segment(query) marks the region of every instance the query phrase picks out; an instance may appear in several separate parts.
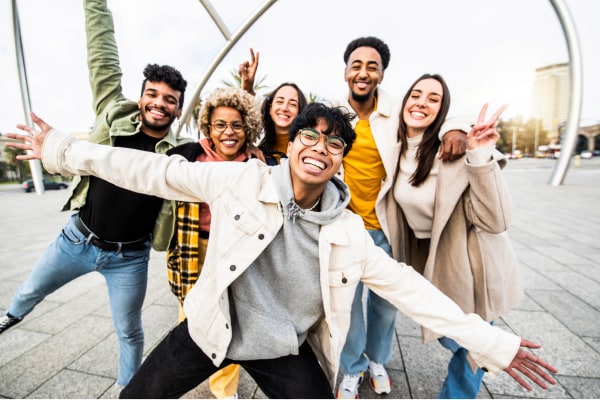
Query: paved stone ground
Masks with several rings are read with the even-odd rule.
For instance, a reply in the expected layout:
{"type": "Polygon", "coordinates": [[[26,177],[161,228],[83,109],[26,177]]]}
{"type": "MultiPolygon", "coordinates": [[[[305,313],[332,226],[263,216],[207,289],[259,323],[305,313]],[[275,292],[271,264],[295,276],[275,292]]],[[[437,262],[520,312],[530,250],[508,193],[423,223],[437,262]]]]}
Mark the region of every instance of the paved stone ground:
{"type": "MultiPolygon", "coordinates": [[[[525,392],[505,374],[486,378],[479,398],[600,398],[600,158],[581,160],[579,166],[572,165],[562,185],[552,186],[548,184],[555,161],[527,159],[512,160],[504,173],[513,193],[515,208],[510,234],[522,267],[526,297],[522,303],[496,323],[503,328],[543,344],[544,348],[536,352],[558,367],[557,385],[546,391],[525,392]]],[[[112,326],[105,284],[99,274],[90,274],[71,283],[49,296],[21,323],[0,336],[0,398],[114,398],[119,395],[114,386],[116,375],[117,343],[112,326]]],[[[24,193],[15,185],[0,188],[0,311],[7,307],[15,289],[27,276],[36,259],[60,230],[69,215],[58,211],[67,194],[63,191],[48,191],[42,196],[24,193]]],[[[393,357],[388,367],[393,380],[393,392],[387,396],[376,396],[365,381],[359,392],[362,398],[435,398],[443,381],[449,353],[437,344],[421,345],[419,327],[399,313],[393,357]]],[[[177,304],[168,287],[164,265],[164,253],[153,253],[149,269],[149,286],[143,313],[147,353],[177,321],[177,304]]],[[[241,398],[266,398],[248,375],[242,372],[239,394],[241,398]]],[[[212,398],[206,382],[184,396],[188,398],[212,398]]]]}

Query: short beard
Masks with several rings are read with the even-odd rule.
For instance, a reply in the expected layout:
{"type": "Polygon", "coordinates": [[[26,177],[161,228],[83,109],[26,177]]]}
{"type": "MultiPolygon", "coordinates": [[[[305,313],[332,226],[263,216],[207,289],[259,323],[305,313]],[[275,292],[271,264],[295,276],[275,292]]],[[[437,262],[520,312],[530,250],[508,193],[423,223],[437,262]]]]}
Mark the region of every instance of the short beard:
{"type": "Polygon", "coordinates": [[[362,103],[366,102],[370,99],[371,95],[370,93],[364,94],[365,95],[360,95],[356,93],[353,91],[351,91],[351,95],[352,99],[358,103],[362,103]]]}
{"type": "Polygon", "coordinates": [[[147,119],[145,117],[144,113],[140,113],[141,118],[142,126],[146,127],[152,130],[160,132],[161,131],[169,129],[173,122],[174,122],[174,118],[172,118],[167,122],[164,124],[156,124],[151,122],[147,119]]]}

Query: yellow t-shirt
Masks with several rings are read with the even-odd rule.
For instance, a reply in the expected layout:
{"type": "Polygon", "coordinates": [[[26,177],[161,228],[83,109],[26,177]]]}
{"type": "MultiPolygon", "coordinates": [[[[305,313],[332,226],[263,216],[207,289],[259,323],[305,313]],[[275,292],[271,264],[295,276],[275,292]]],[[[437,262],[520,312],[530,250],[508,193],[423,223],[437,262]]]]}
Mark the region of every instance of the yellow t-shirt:
{"type": "Polygon", "coordinates": [[[276,137],[275,150],[285,154],[287,153],[288,146],[289,140],[289,136],[286,135],[276,134],[276,137]]]}
{"type": "Polygon", "coordinates": [[[351,199],[349,205],[349,209],[361,216],[367,229],[376,230],[382,229],[375,212],[375,205],[381,187],[381,183],[385,176],[385,170],[378,150],[373,137],[369,120],[359,120],[356,125],[355,130],[357,137],[350,152],[345,156],[343,161],[344,173],[344,179],[349,188],[351,195],[351,199]]]}

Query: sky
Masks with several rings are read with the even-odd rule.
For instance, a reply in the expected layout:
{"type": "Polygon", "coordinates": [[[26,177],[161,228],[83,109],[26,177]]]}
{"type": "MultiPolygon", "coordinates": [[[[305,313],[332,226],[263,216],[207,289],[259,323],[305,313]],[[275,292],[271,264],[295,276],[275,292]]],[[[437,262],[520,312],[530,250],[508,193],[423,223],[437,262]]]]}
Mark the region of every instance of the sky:
{"type": "MultiPolygon", "coordinates": [[[[216,70],[201,93],[203,98],[223,80],[230,80],[230,72],[249,57],[250,46],[261,53],[258,77],[264,76],[268,90],[287,80],[297,83],[307,95],[313,93],[323,99],[337,99],[347,95],[347,86],[343,78],[343,52],[348,42],[360,36],[378,36],[390,46],[391,60],[381,86],[394,96],[402,97],[414,80],[424,73],[440,73],[448,82],[452,100],[450,115],[476,114],[485,102],[490,102],[490,110],[508,102],[503,118],[530,117],[532,108],[532,91],[536,68],[569,61],[568,49],[558,17],[549,0],[362,0],[277,0],[234,46],[216,70]]],[[[17,0],[32,109],[53,126],[67,132],[88,131],[94,120],[87,72],[84,21],[82,0],[17,0]]],[[[180,70],[189,83],[184,108],[188,105],[203,75],[226,41],[198,0],[107,0],[115,20],[116,39],[119,49],[125,95],[134,100],[139,99],[144,66],[149,63],[169,64],[180,70]]],[[[581,116],[583,124],[600,122],[600,52],[597,44],[600,37],[600,0],[565,0],[579,38],[583,64],[583,98],[581,116]]],[[[0,1],[0,132],[14,132],[16,123],[26,123],[15,56],[11,0],[0,1]]],[[[234,32],[262,4],[262,0],[211,0],[230,32],[234,32]]]]}

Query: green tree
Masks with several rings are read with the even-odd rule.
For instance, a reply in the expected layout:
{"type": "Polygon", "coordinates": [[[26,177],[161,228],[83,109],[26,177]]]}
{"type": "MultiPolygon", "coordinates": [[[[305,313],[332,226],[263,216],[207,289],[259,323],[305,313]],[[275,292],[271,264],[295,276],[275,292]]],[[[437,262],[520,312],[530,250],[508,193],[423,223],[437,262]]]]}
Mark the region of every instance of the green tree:
{"type": "MultiPolygon", "coordinates": [[[[235,68],[230,71],[230,80],[222,79],[221,83],[228,87],[241,87],[241,77],[238,72],[235,68]]],[[[263,89],[267,87],[264,83],[266,79],[266,75],[264,75],[259,78],[255,82],[253,87],[255,92],[258,93],[258,91],[263,89]]]]}
{"type": "Polygon", "coordinates": [[[309,92],[308,101],[310,103],[314,103],[323,101],[319,95],[312,92],[309,92]]]}
{"type": "Polygon", "coordinates": [[[31,175],[29,164],[30,163],[26,162],[20,161],[16,159],[17,155],[22,155],[27,153],[23,150],[10,147],[5,147],[4,151],[6,155],[8,162],[8,166],[10,170],[14,172],[18,180],[21,181],[26,177],[31,175]]]}
{"type": "Polygon", "coordinates": [[[513,148],[513,139],[516,139],[514,148],[520,151],[524,154],[528,154],[535,155],[536,151],[536,146],[548,145],[547,131],[543,129],[541,121],[534,118],[524,121],[523,117],[519,116],[506,121],[500,120],[497,127],[500,137],[496,146],[499,150],[505,153],[511,153],[513,148]]]}

